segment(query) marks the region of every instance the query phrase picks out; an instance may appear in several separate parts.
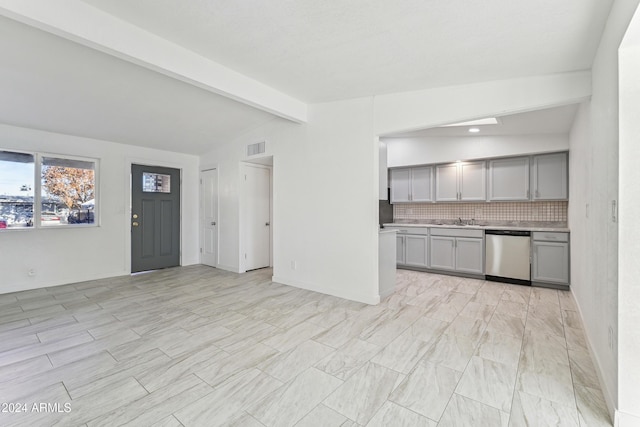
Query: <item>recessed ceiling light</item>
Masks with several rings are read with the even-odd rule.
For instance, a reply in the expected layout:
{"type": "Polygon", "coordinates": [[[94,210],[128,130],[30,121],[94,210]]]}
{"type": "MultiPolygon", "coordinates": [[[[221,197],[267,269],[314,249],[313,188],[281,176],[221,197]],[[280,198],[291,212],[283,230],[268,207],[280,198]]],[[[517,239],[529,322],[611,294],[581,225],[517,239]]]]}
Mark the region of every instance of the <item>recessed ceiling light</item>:
{"type": "Polygon", "coordinates": [[[479,128],[473,127],[474,128],[469,128],[469,130],[468,131],[472,133],[477,133],[481,130],[479,128]]]}

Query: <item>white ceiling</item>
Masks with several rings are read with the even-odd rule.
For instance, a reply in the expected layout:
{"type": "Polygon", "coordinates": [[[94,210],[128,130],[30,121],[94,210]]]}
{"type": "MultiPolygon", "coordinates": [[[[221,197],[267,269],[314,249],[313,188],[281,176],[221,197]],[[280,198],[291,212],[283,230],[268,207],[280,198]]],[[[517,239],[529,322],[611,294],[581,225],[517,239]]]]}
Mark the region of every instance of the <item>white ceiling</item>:
{"type": "MultiPolygon", "coordinates": [[[[255,0],[83,0],[68,0],[74,11],[92,11],[121,19],[303,102],[309,103],[483,81],[589,69],[613,0],[486,0],[480,1],[458,0],[364,0],[356,2],[340,0],[277,0],[270,2],[255,0]]],[[[134,64],[145,61],[124,60],[51,34],[65,32],[27,17],[19,20],[44,28],[49,33],[0,16],[0,122],[9,124],[199,155],[269,120],[282,120],[268,113],[195,86],[134,64]]],[[[14,2],[12,7],[38,11],[46,7],[14,2]]],[[[77,28],[83,30],[83,19],[80,13],[77,28]]],[[[46,12],[55,14],[55,5],[46,12]]],[[[104,34],[116,39],[118,34],[104,34]]]]}
{"type": "Polygon", "coordinates": [[[280,120],[267,113],[138,66],[0,16],[0,122],[19,126],[192,154],[201,154],[249,129],[271,120],[280,120]]]}
{"type": "Polygon", "coordinates": [[[189,0],[83,0],[85,2],[306,102],[317,102],[491,80],[590,69],[597,45],[613,0],[484,0],[480,1],[460,0],[364,0],[358,1],[318,0],[189,0]]]}
{"type": "Polygon", "coordinates": [[[385,136],[390,138],[397,137],[407,138],[416,137],[473,137],[495,135],[523,135],[556,134],[568,134],[573,123],[578,108],[577,104],[563,106],[497,117],[499,123],[494,125],[461,126],[449,127],[437,127],[385,136]],[[478,128],[481,132],[475,133],[467,132],[472,127],[478,128]]]}

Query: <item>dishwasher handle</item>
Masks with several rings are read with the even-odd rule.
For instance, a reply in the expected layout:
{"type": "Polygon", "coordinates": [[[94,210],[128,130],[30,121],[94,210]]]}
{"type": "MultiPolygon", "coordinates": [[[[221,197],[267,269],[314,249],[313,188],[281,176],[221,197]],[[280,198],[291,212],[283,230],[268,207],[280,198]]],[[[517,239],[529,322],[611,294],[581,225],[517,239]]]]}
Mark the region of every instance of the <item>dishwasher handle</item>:
{"type": "Polygon", "coordinates": [[[485,235],[496,235],[517,236],[531,236],[531,231],[517,230],[485,230],[485,235]]]}

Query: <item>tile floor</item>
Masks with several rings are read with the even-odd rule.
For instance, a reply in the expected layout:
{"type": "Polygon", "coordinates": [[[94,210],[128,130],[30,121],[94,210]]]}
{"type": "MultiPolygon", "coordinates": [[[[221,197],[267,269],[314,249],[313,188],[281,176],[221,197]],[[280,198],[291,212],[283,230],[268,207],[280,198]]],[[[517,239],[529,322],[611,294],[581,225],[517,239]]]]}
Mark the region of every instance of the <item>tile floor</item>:
{"type": "Polygon", "coordinates": [[[4,402],[0,425],[271,426],[611,426],[575,305],[568,292],[399,270],[396,292],[375,307],[273,283],[270,269],[238,275],[198,265],[137,275],[0,295],[0,402],[4,402]]]}

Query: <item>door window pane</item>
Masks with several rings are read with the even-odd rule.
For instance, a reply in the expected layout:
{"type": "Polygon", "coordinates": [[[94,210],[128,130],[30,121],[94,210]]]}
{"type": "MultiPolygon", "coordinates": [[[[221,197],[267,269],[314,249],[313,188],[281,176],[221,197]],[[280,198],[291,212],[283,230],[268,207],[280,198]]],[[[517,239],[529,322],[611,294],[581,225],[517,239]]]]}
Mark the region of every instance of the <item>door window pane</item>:
{"type": "Polygon", "coordinates": [[[21,227],[29,227],[33,226],[34,183],[34,156],[31,154],[19,153],[7,151],[0,151],[0,229],[16,228],[21,227]]]}
{"type": "Polygon", "coordinates": [[[143,172],[143,181],[142,188],[143,192],[150,192],[169,193],[171,192],[170,185],[170,175],[153,173],[143,172]]]}
{"type": "Polygon", "coordinates": [[[95,220],[95,162],[51,157],[42,157],[41,210],[40,225],[44,227],[64,225],[85,224],[93,224],[95,220]]]}

